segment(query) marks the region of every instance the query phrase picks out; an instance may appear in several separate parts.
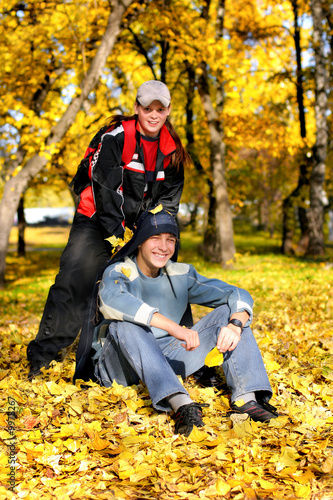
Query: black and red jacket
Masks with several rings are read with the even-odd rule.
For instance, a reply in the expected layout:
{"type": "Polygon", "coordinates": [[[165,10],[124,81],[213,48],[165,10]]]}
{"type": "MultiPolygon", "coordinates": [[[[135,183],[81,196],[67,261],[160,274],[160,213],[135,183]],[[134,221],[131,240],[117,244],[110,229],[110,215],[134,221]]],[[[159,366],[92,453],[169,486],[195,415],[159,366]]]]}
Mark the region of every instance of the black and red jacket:
{"type": "Polygon", "coordinates": [[[150,183],[147,190],[145,177],[144,158],[139,127],[135,120],[122,121],[114,128],[103,127],[92,140],[81,163],[77,172],[70,185],[80,197],[77,212],[90,217],[96,213],[102,226],[105,238],[114,235],[122,238],[125,226],[132,229],[142,212],[160,203],[175,216],[178,210],[184,182],[184,176],[183,165],[177,170],[171,163],[171,155],[177,149],[174,141],[165,125],[161,128],[154,177],[154,181],[150,183]]]}

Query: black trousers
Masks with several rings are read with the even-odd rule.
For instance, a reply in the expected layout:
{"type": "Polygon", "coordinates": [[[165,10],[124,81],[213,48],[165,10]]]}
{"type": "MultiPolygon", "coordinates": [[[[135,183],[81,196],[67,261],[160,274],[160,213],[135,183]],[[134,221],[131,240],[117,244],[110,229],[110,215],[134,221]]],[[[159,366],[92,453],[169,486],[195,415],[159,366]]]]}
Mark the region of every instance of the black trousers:
{"type": "Polygon", "coordinates": [[[106,263],[110,259],[111,246],[103,237],[101,229],[96,216],[89,218],[81,214],[76,213],[73,222],[68,242],[62,254],[60,261],[60,269],[54,284],[50,289],[36,339],[29,343],[27,351],[29,361],[47,363],[56,358],[60,350],[70,345],[76,338],[82,326],[88,306],[88,302],[93,290],[97,275],[102,271],[106,263]]]}

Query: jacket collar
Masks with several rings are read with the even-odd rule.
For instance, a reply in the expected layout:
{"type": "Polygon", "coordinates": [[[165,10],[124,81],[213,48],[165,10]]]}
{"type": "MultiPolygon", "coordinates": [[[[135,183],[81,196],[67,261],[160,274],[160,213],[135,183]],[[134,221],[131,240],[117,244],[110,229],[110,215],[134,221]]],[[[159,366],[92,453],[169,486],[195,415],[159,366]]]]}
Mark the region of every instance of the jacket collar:
{"type": "MultiPolygon", "coordinates": [[[[166,156],[172,153],[176,150],[176,145],[171,135],[166,126],[167,125],[163,125],[160,132],[159,148],[163,155],[166,156]]],[[[136,130],[140,133],[139,123],[137,122],[136,126],[136,130]]]]}

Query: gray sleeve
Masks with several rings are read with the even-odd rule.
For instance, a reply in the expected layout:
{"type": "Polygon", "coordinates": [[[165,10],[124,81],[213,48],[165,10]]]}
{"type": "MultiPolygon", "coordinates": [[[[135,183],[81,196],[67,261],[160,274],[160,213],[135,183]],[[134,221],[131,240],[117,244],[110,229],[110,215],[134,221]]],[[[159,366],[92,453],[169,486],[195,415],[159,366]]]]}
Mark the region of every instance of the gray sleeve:
{"type": "Polygon", "coordinates": [[[248,326],[251,322],[253,318],[253,300],[249,292],[243,289],[217,279],[212,279],[202,276],[195,270],[193,266],[190,266],[188,277],[189,303],[203,305],[215,308],[226,303],[228,305],[231,311],[231,315],[237,312],[247,311],[250,317],[245,326],[248,326]]]}
{"type": "Polygon", "coordinates": [[[109,267],[105,271],[99,289],[100,310],[105,319],[112,319],[122,321],[127,321],[142,325],[149,326],[154,312],[157,312],[157,309],[150,306],[144,302],[130,291],[133,289],[133,283],[137,278],[135,273],[137,273],[135,265],[129,264],[125,264],[120,262],[109,267]]]}

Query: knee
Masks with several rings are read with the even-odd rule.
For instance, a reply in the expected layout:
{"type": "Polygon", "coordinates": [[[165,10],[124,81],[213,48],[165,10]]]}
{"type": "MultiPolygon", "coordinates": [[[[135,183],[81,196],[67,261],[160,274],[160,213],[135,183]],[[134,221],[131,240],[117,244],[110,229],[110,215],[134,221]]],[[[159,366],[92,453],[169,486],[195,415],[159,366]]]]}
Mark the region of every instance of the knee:
{"type": "Polygon", "coordinates": [[[123,342],[127,341],[133,344],[142,343],[143,339],[146,339],[152,335],[153,336],[151,329],[148,327],[139,325],[124,321],[113,321],[110,323],[109,330],[110,334],[115,337],[119,340],[123,342]]]}
{"type": "Polygon", "coordinates": [[[125,357],[130,356],[133,358],[139,357],[145,357],[151,355],[151,353],[156,347],[156,340],[151,331],[150,328],[133,324],[128,322],[118,321],[117,320],[116,325],[111,323],[109,329],[109,334],[111,338],[111,342],[116,344],[125,357]]]}
{"type": "Polygon", "coordinates": [[[213,315],[220,324],[222,328],[222,326],[227,326],[231,313],[231,311],[228,305],[224,304],[224,305],[219,306],[211,313],[209,314],[213,314],[213,315]]]}

